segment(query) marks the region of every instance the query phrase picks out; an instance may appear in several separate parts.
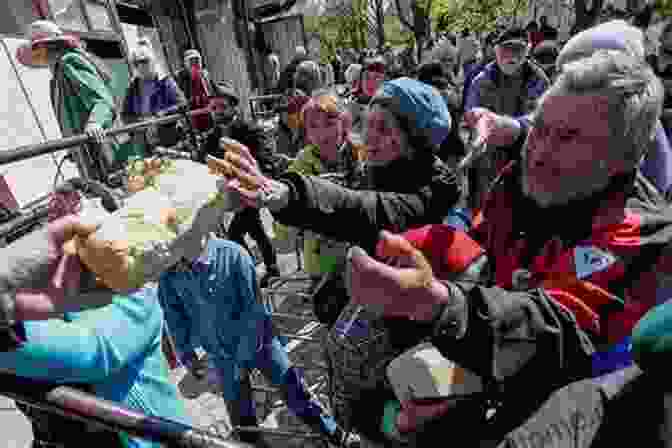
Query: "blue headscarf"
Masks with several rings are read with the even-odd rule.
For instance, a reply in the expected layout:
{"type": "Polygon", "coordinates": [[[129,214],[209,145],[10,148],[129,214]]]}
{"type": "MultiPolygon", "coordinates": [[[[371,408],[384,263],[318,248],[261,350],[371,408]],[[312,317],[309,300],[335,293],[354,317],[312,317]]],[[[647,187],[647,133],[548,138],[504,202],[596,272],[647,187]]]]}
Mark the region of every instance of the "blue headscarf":
{"type": "Polygon", "coordinates": [[[450,113],[446,104],[439,91],[429,85],[408,77],[404,77],[382,83],[371,104],[379,104],[389,110],[398,118],[401,125],[409,136],[409,142],[415,149],[428,149],[435,152],[450,133],[452,123],[450,113]]]}

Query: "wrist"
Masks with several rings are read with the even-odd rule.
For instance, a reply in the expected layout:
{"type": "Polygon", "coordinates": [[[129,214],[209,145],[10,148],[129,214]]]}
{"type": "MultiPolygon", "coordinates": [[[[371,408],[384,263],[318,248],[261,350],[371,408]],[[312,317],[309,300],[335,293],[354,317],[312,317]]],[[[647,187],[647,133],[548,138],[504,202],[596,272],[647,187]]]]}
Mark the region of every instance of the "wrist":
{"type": "Polygon", "coordinates": [[[417,311],[414,316],[414,320],[427,323],[434,322],[438,319],[446,306],[450,303],[451,295],[450,291],[446,285],[434,278],[424,293],[429,295],[429,299],[430,304],[426,307],[417,311]]]}

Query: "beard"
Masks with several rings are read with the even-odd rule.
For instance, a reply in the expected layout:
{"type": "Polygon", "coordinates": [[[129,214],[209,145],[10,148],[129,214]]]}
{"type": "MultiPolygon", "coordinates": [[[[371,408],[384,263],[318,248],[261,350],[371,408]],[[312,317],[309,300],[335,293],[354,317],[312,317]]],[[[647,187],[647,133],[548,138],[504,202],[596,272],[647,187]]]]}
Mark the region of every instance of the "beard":
{"type": "Polygon", "coordinates": [[[561,177],[561,182],[554,182],[553,190],[545,188],[542,181],[532,179],[528,172],[527,162],[524,156],[521,167],[521,184],[523,195],[533,201],[541,208],[547,208],[567,205],[573,201],[586,199],[604,190],[610,185],[612,178],[603,161],[596,161],[590,176],[577,176],[570,173],[561,177]]]}

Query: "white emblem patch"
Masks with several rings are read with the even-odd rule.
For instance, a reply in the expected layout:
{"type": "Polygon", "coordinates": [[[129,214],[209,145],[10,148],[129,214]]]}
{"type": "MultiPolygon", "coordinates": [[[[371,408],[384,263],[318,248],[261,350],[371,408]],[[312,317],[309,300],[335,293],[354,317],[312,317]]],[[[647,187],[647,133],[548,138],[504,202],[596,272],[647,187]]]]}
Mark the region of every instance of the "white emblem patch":
{"type": "Polygon", "coordinates": [[[574,255],[575,266],[576,274],[578,279],[583,279],[588,277],[594,273],[604,271],[616,261],[616,257],[612,254],[602,249],[592,246],[579,246],[575,248],[574,255]]]}

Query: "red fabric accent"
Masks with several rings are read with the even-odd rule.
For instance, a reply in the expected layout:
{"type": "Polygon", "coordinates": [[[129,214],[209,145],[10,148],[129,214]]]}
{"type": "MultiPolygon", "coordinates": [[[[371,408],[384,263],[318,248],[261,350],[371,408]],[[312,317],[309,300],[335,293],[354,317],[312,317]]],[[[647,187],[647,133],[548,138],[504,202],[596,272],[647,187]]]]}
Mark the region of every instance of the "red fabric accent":
{"type": "Polygon", "coordinates": [[[429,225],[405,232],[402,236],[410,242],[427,257],[437,278],[446,278],[453,274],[463,272],[480,256],[484,253],[484,249],[475,241],[465,233],[446,225],[429,225]]]}
{"type": "MultiPolygon", "coordinates": [[[[655,304],[659,272],[672,271],[672,260],[659,263],[661,268],[644,273],[630,285],[622,299],[626,302],[625,310],[602,315],[604,305],[614,300],[613,294],[621,295],[621,291],[612,291],[611,283],[622,278],[625,272],[625,261],[639,254],[642,247],[649,244],[650,238],[668,223],[661,221],[661,225],[648,225],[645,216],[637,214],[636,210],[630,208],[621,218],[617,214],[623,200],[615,196],[600,209],[590,238],[571,247],[560,248],[554,243],[549,242],[528,268],[531,274],[530,287],[541,286],[558,302],[573,311],[582,328],[600,332],[610,342],[617,342],[630,333],[638,320],[655,304]],[[617,259],[605,269],[592,273],[584,279],[576,278],[576,264],[575,255],[577,246],[592,246],[612,254],[617,259]]],[[[516,270],[524,269],[521,258],[528,242],[513,229],[513,193],[516,187],[512,177],[512,164],[502,170],[502,179],[488,195],[484,208],[476,217],[471,235],[482,244],[495,267],[495,284],[505,289],[513,289],[513,277],[516,270]]]]}
{"type": "MultiPolygon", "coordinates": [[[[191,109],[196,110],[206,108],[209,106],[210,101],[205,81],[203,78],[201,70],[197,65],[193,65],[191,73],[192,96],[191,101],[191,109]]],[[[210,116],[208,115],[201,115],[192,117],[192,123],[195,128],[201,131],[205,131],[211,127],[210,116]]]]}

